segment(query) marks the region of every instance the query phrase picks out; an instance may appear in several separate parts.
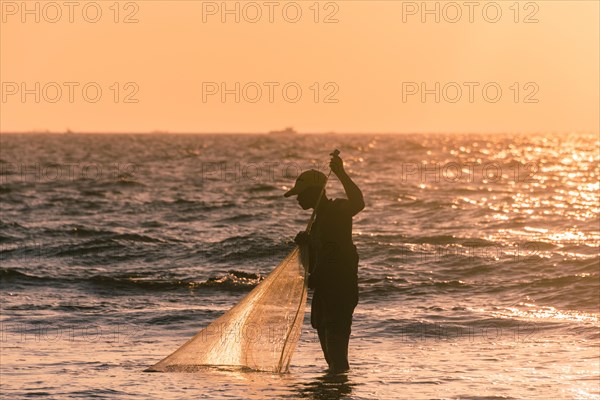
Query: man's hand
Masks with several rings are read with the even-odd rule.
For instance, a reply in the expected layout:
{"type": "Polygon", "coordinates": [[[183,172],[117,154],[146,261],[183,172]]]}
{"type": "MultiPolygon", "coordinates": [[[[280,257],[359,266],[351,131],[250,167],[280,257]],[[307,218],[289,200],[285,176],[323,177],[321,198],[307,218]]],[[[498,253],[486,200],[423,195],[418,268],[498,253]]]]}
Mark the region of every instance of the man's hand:
{"type": "Polygon", "coordinates": [[[306,231],[302,231],[298,233],[294,239],[294,241],[297,245],[301,246],[302,245],[308,245],[309,243],[309,235],[306,231]]]}
{"type": "Polygon", "coordinates": [[[341,174],[345,174],[345,171],[343,165],[343,161],[339,156],[337,153],[331,153],[332,158],[331,158],[329,165],[331,169],[336,175],[336,176],[340,176],[341,174]]]}

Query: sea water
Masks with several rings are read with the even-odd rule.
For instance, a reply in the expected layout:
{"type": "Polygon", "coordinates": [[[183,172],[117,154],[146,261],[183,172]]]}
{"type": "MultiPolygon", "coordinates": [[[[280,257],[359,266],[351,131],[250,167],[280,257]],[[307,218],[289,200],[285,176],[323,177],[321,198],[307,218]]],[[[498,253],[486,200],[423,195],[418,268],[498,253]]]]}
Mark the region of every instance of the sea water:
{"type": "MultiPolygon", "coordinates": [[[[449,135],[107,135],[3,134],[0,138],[0,269],[1,327],[0,394],[7,398],[38,397],[65,398],[213,398],[418,399],[424,398],[513,399],[600,399],[599,167],[598,138],[593,135],[449,135]],[[360,255],[360,302],[355,312],[349,351],[351,372],[340,375],[328,375],[317,337],[307,317],[289,374],[280,375],[222,369],[183,373],[142,373],[231,307],[263,279],[294,246],[292,239],[311,216],[292,199],[282,197],[300,171],[314,167],[328,173],[328,153],[339,148],[347,170],[364,193],[366,208],[354,218],[354,239],[360,255]]],[[[344,197],[340,182],[332,176],[327,189],[327,197],[344,197]]]]}

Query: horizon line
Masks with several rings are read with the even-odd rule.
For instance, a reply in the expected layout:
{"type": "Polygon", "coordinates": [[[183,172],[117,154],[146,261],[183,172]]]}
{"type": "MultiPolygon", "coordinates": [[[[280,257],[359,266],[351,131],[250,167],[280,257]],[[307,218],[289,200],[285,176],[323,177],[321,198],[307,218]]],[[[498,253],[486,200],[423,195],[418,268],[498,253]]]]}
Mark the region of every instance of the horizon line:
{"type": "Polygon", "coordinates": [[[146,131],[133,131],[127,132],[111,131],[107,132],[97,131],[88,131],[74,132],[69,130],[60,132],[47,130],[43,131],[31,130],[33,131],[0,131],[0,135],[33,135],[37,134],[60,135],[260,135],[276,137],[291,137],[309,135],[328,135],[332,134],[339,135],[391,135],[434,134],[464,135],[483,134],[550,134],[596,134],[600,135],[600,130],[596,132],[590,131],[542,131],[528,132],[524,131],[496,132],[432,132],[419,131],[407,132],[345,132],[328,131],[312,132],[299,132],[288,134],[283,134],[264,132],[228,132],[224,131],[216,132],[173,132],[160,130],[146,131]]]}

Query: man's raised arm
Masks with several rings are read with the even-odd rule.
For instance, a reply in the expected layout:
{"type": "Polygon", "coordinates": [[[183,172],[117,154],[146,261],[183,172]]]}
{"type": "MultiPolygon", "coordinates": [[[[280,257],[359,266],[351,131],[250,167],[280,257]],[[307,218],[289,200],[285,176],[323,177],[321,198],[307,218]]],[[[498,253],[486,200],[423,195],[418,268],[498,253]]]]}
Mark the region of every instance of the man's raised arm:
{"type": "Polygon", "coordinates": [[[365,205],[362,192],[349,176],[344,169],[342,159],[336,154],[332,154],[332,158],[330,162],[330,168],[336,175],[342,184],[348,199],[348,202],[343,204],[344,210],[354,216],[364,209],[365,205]]]}

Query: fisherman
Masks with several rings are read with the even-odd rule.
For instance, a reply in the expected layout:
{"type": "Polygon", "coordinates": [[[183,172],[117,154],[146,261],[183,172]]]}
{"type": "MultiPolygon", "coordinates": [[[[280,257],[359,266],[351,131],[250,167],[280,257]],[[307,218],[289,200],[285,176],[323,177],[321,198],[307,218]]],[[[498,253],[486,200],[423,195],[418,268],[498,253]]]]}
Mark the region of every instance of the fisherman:
{"type": "Polygon", "coordinates": [[[349,370],[348,355],[348,348],[353,312],[358,302],[358,285],[357,281],[358,261],[358,254],[352,239],[352,217],[364,209],[363,194],[344,169],[342,159],[334,151],[329,165],[344,187],[347,199],[328,199],[324,189],[327,178],[322,172],[315,170],[308,170],[299,175],[293,188],[284,194],[285,198],[296,194],[298,203],[305,210],[316,207],[316,216],[310,232],[303,231],[297,234],[294,240],[300,246],[307,245],[309,250],[309,288],[314,289],[311,307],[311,326],[317,330],[321,346],[330,372],[343,372],[349,370]]]}

